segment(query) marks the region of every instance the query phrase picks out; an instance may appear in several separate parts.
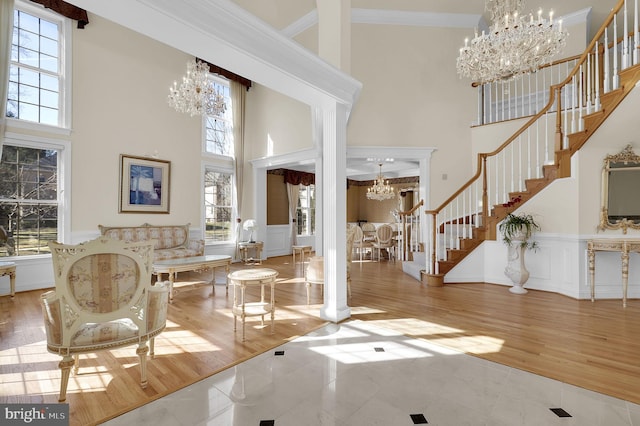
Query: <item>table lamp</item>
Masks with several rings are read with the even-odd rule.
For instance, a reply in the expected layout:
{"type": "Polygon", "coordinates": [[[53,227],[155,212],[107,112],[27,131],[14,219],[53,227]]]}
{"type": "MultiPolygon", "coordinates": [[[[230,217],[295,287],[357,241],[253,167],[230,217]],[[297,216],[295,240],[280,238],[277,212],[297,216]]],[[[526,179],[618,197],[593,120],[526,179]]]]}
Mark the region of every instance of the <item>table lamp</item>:
{"type": "Polygon", "coordinates": [[[254,231],[258,229],[258,225],[256,220],[254,219],[248,219],[244,221],[243,225],[243,229],[247,231],[250,231],[249,242],[251,243],[255,243],[254,236],[254,231]]]}

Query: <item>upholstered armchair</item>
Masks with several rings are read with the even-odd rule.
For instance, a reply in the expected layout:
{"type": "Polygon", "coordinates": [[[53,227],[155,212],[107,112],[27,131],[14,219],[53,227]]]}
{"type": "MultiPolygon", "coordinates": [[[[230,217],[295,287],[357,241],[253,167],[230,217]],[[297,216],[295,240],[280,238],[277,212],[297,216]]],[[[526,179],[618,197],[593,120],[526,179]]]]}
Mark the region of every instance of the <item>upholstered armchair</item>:
{"type": "Polygon", "coordinates": [[[146,362],[150,345],[152,357],[154,350],[154,338],[165,328],[169,290],[167,283],[152,283],[151,278],[154,241],[128,243],[103,237],[77,245],[66,245],[54,242],[50,242],[54,270],[55,290],[42,294],[41,302],[47,339],[48,352],[59,354],[63,357],[59,364],[61,378],[59,402],[65,401],[71,367],[77,374],[79,354],[95,352],[108,349],[136,345],[140,363],[141,385],[144,389],[147,385],[146,362]]]}
{"type": "MultiPolygon", "coordinates": [[[[309,263],[304,274],[307,297],[307,305],[310,305],[310,291],[311,285],[321,285],[322,291],[324,288],[324,258],[321,256],[314,256],[309,259],[309,263]]],[[[354,227],[347,230],[346,258],[347,264],[347,284],[348,296],[351,297],[351,269],[353,245],[357,227],[354,227]]]]}

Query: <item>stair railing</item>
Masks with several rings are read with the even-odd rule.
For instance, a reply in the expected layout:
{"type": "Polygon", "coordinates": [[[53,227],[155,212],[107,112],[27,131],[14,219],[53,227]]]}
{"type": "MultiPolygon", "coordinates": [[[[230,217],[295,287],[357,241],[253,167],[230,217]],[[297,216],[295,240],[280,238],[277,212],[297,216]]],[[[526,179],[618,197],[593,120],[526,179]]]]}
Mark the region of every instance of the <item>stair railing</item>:
{"type": "Polygon", "coordinates": [[[487,221],[496,211],[489,206],[503,206],[509,211],[516,209],[521,201],[516,194],[526,189],[526,180],[542,178],[545,164],[558,167],[558,177],[569,176],[570,157],[580,147],[569,143],[568,134],[584,131],[584,117],[600,109],[602,95],[618,88],[620,71],[638,63],[640,50],[638,15],[638,0],[634,0],[633,30],[629,31],[629,15],[626,0],[619,0],[567,77],[561,82],[550,87],[547,104],[493,152],[478,154],[475,174],[459,189],[437,208],[425,212],[431,218],[426,225],[428,238],[425,249],[427,274],[440,275],[439,262],[446,259],[448,250],[460,249],[460,240],[468,238],[495,239],[497,220],[502,220],[506,214],[494,216],[491,226],[487,226],[487,221]]]}
{"type": "Polygon", "coordinates": [[[478,113],[475,125],[483,125],[534,116],[548,101],[548,88],[556,82],[561,82],[566,78],[578,62],[580,55],[576,55],[541,66],[537,72],[527,74],[515,80],[497,81],[481,84],[473,83],[472,86],[478,88],[478,113]]]}
{"type": "Polygon", "coordinates": [[[404,261],[412,260],[413,253],[422,251],[422,245],[423,247],[421,224],[419,214],[419,208],[424,205],[424,200],[420,200],[417,204],[407,211],[398,212],[399,219],[398,228],[398,238],[397,242],[398,246],[398,259],[404,261]]]}

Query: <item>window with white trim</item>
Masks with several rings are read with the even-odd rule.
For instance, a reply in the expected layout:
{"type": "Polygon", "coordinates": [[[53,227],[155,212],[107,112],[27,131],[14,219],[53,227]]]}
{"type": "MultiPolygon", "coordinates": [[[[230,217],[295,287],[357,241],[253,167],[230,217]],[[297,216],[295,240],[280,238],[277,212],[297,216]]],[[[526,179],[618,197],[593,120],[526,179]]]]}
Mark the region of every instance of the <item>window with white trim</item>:
{"type": "Polygon", "coordinates": [[[4,241],[0,241],[0,256],[19,256],[45,254],[50,253],[48,243],[59,239],[61,219],[63,213],[61,207],[61,182],[59,181],[62,157],[60,148],[42,144],[38,147],[32,144],[27,146],[15,145],[8,142],[3,145],[0,161],[0,224],[3,228],[0,232],[4,241]]]}
{"type": "Polygon", "coordinates": [[[308,186],[300,185],[299,188],[299,193],[296,213],[297,235],[301,236],[306,235],[315,235],[315,185],[312,184],[308,186]]]}
{"type": "Polygon", "coordinates": [[[7,98],[7,117],[30,122],[59,127],[69,127],[65,120],[65,111],[68,107],[65,97],[65,78],[66,70],[65,63],[71,59],[67,57],[67,48],[64,43],[70,27],[68,19],[39,7],[32,6],[16,0],[14,10],[14,24],[12,40],[7,98]]]}
{"type": "Polygon", "coordinates": [[[233,230],[233,186],[233,174],[220,171],[206,165],[204,175],[204,180],[205,240],[212,242],[222,242],[233,241],[234,237],[233,230]]]}
{"type": "Polygon", "coordinates": [[[217,92],[223,95],[226,108],[222,114],[205,116],[205,146],[204,151],[207,153],[229,157],[234,157],[232,125],[232,112],[230,94],[230,86],[228,81],[211,76],[211,81],[213,82],[214,88],[217,92]]]}
{"type": "Polygon", "coordinates": [[[235,238],[233,217],[236,210],[235,201],[234,166],[235,162],[233,144],[232,109],[230,94],[230,86],[226,80],[211,76],[215,89],[224,96],[226,108],[222,114],[205,116],[203,120],[204,124],[203,150],[204,172],[204,234],[206,243],[216,243],[233,242],[235,238]]]}

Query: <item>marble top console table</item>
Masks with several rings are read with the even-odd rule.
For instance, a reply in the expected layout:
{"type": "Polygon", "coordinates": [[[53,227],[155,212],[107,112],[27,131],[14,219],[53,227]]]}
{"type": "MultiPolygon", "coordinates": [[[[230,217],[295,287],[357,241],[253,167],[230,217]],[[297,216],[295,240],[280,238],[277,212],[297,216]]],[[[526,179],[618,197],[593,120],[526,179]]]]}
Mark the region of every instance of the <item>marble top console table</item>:
{"type": "Polygon", "coordinates": [[[623,289],[623,307],[626,307],[627,303],[628,276],[629,272],[629,252],[640,252],[640,240],[622,239],[595,239],[587,241],[587,250],[590,283],[591,297],[592,303],[595,299],[595,253],[598,251],[621,252],[622,281],[623,289]]]}

